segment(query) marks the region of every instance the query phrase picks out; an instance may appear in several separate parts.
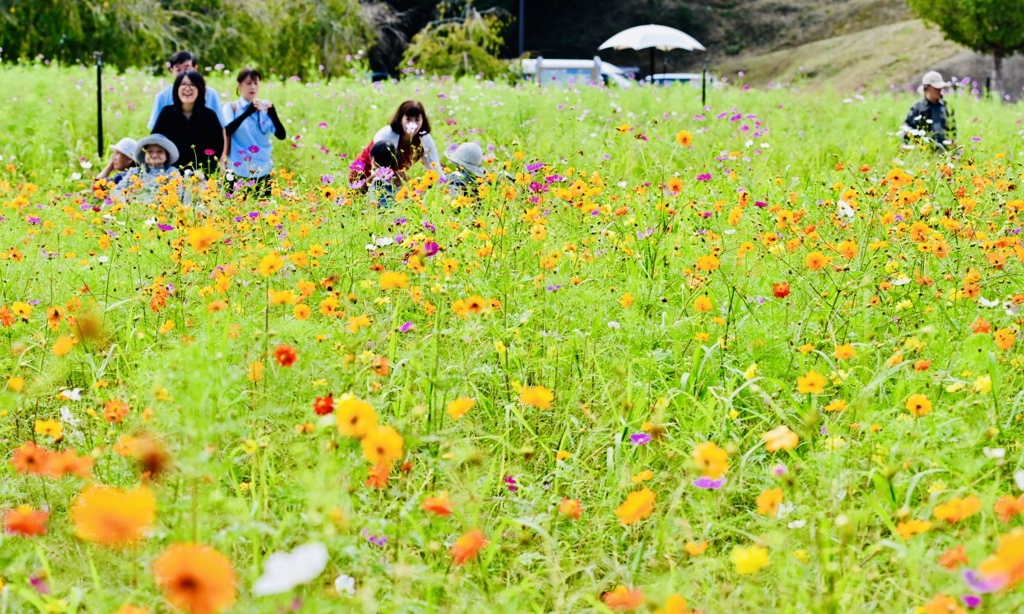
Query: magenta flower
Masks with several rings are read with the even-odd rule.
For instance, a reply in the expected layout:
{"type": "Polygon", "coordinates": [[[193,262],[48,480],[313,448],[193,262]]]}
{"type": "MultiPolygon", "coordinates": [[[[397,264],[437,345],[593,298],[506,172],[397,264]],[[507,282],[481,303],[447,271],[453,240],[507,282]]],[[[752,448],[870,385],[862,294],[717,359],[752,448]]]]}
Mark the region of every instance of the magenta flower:
{"type": "Polygon", "coordinates": [[[697,181],[709,181],[712,179],[712,175],[709,173],[704,173],[697,176],[697,181]]]}
{"type": "Polygon", "coordinates": [[[406,333],[414,329],[414,325],[411,321],[407,321],[402,324],[399,329],[399,332],[406,333]]]}
{"type": "Polygon", "coordinates": [[[636,433],[630,435],[630,439],[633,444],[638,446],[645,445],[651,442],[652,438],[650,434],[646,433],[636,433]]]}
{"type": "Polygon", "coordinates": [[[693,486],[701,489],[712,490],[720,489],[726,483],[726,478],[724,477],[716,480],[707,476],[702,476],[692,482],[693,486]]]}
{"type": "Polygon", "coordinates": [[[204,152],[207,156],[211,156],[215,154],[216,153],[215,150],[211,149],[212,148],[208,148],[204,150],[204,152]]]}

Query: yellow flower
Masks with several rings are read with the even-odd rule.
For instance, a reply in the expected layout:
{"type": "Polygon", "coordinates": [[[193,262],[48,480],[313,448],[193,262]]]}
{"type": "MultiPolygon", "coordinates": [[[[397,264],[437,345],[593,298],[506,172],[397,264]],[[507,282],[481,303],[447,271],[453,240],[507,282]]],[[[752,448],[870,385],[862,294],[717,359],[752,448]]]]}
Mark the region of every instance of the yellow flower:
{"type": "Polygon", "coordinates": [[[763,547],[754,545],[749,547],[734,547],[730,556],[730,559],[735,566],[737,573],[744,575],[752,574],[769,565],[770,561],[767,549],[763,547]]]}
{"type": "Polygon", "coordinates": [[[408,288],[408,275],[404,273],[398,272],[387,271],[382,273],[379,280],[379,286],[381,290],[385,290],[397,288],[408,288]]]}
{"type": "Polygon", "coordinates": [[[708,442],[700,443],[692,452],[692,456],[697,466],[701,468],[703,475],[716,480],[726,473],[728,466],[727,461],[728,457],[728,453],[713,442],[708,442]]]}
{"type": "Polygon", "coordinates": [[[623,525],[630,525],[650,516],[653,511],[655,497],[655,493],[651,490],[646,488],[641,490],[630,493],[627,498],[616,510],[616,514],[623,525]]]}
{"type": "Polygon", "coordinates": [[[824,392],[824,388],[826,381],[824,377],[815,371],[811,371],[804,375],[797,378],[797,386],[798,392],[802,394],[820,394],[824,392]]]}
{"type": "Polygon", "coordinates": [[[556,461],[562,461],[566,460],[572,456],[570,452],[563,450],[559,450],[556,454],[556,461]]]}
{"type": "Polygon", "coordinates": [[[166,334],[175,328],[176,324],[173,320],[167,320],[164,324],[160,326],[158,330],[160,334],[166,334]]]}
{"type": "Polygon", "coordinates": [[[687,554],[694,557],[702,555],[709,547],[709,543],[705,541],[699,542],[696,542],[691,541],[686,543],[684,549],[687,554]]]}
{"type": "Polygon", "coordinates": [[[848,359],[854,357],[856,354],[852,344],[845,344],[841,345],[837,345],[834,352],[834,355],[837,359],[842,360],[848,359]]]}
{"type": "Polygon", "coordinates": [[[831,402],[824,407],[824,410],[830,412],[841,412],[847,410],[847,404],[845,400],[841,399],[836,399],[831,402]]]}
{"type": "Polygon", "coordinates": [[[377,415],[372,405],[351,395],[346,395],[337,400],[335,412],[338,429],[346,436],[361,439],[377,428],[378,421],[377,415]]]}
{"type": "Polygon", "coordinates": [[[923,394],[914,394],[909,397],[905,406],[908,411],[916,416],[921,417],[926,415],[932,411],[932,405],[930,400],[923,394]]]}
{"type": "Polygon", "coordinates": [[[364,315],[360,315],[349,318],[347,328],[351,332],[355,333],[361,328],[367,328],[372,325],[368,316],[364,315]]]}
{"type": "Polygon", "coordinates": [[[209,250],[213,243],[222,237],[223,233],[208,225],[194,228],[189,230],[187,240],[194,250],[204,253],[209,250]]]}
{"type": "Polygon", "coordinates": [[[759,514],[771,517],[776,517],[779,505],[783,502],[784,494],[781,488],[765,489],[756,499],[757,510],[759,514]]]}
{"type": "Polygon", "coordinates": [[[247,377],[250,381],[254,383],[261,381],[263,377],[264,369],[265,368],[263,363],[259,361],[255,361],[249,365],[247,377]]]}
{"type": "Polygon", "coordinates": [[[519,396],[519,401],[523,404],[545,410],[550,409],[553,398],[553,394],[550,390],[543,386],[538,386],[534,387],[523,387],[519,396]]]}
{"type": "Polygon", "coordinates": [[[694,310],[698,312],[707,312],[712,310],[713,306],[712,302],[707,296],[703,296],[703,295],[696,298],[693,304],[694,310]]]}
{"type": "Polygon", "coordinates": [[[311,308],[307,305],[303,304],[299,304],[294,307],[293,312],[293,316],[298,320],[303,321],[308,320],[311,316],[311,308]]]}
{"type": "Polygon", "coordinates": [[[627,292],[621,297],[620,304],[622,308],[628,308],[634,303],[634,297],[631,293],[627,292]]]}
{"type": "Polygon", "coordinates": [[[36,420],[35,422],[34,429],[37,434],[51,437],[55,440],[61,439],[62,435],[62,426],[60,422],[53,420],[36,420]]]}
{"type": "Polygon", "coordinates": [[[151,490],[143,485],[128,491],[101,485],[89,485],[72,502],[70,514],[76,535],[81,539],[107,546],[124,546],[144,538],[156,520],[156,500],[151,490]]]}
{"type": "Polygon", "coordinates": [[[15,315],[21,318],[25,319],[29,318],[33,310],[32,305],[19,301],[12,304],[11,308],[15,315]]]}
{"type": "Polygon", "coordinates": [[[387,465],[402,458],[404,441],[400,434],[393,428],[389,426],[375,428],[362,439],[362,447],[364,456],[372,465],[387,465]]]}
{"type": "Polygon", "coordinates": [[[897,525],[896,531],[904,541],[914,535],[926,532],[931,528],[932,524],[931,522],[915,519],[901,522],[897,525]]]}
{"type": "Polygon", "coordinates": [[[954,498],[947,503],[936,506],[933,512],[933,516],[938,520],[943,520],[951,524],[954,524],[979,512],[982,508],[982,504],[979,498],[973,494],[963,498],[954,498]]]}
{"type": "Polygon", "coordinates": [[[691,133],[684,129],[678,132],[675,136],[677,143],[684,147],[691,147],[693,138],[691,133]]]}
{"type": "Polygon", "coordinates": [[[21,392],[24,388],[24,378],[19,376],[15,376],[8,379],[7,387],[14,392],[21,392]]]}
{"type": "Polygon", "coordinates": [[[786,425],[782,425],[774,429],[761,435],[761,439],[766,442],[766,451],[773,452],[780,450],[791,450],[795,448],[799,441],[799,436],[793,432],[786,425]]]}
{"type": "Polygon", "coordinates": [[[461,397],[449,403],[446,410],[453,420],[457,420],[474,407],[475,403],[473,399],[466,397],[461,397]]]}
{"type": "Polygon", "coordinates": [[[52,349],[52,353],[56,356],[61,357],[66,355],[70,352],[77,341],[73,336],[61,336],[55,343],[52,349]]]}
{"type": "Polygon", "coordinates": [[[636,484],[639,484],[645,481],[652,479],[654,476],[654,472],[651,470],[645,470],[631,478],[631,481],[636,484]]]}
{"type": "Polygon", "coordinates": [[[261,259],[258,269],[261,276],[268,277],[283,268],[285,261],[276,251],[272,251],[261,259]]]}
{"type": "Polygon", "coordinates": [[[978,376],[973,385],[973,391],[978,394],[984,395],[990,393],[992,389],[992,381],[991,376],[988,375],[978,376]]]}

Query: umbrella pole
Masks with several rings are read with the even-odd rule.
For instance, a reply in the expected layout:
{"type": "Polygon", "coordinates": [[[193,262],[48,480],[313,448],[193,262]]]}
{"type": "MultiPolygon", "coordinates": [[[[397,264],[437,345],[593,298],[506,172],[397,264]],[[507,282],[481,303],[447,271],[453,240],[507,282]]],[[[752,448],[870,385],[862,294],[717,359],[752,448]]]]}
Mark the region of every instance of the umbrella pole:
{"type": "Polygon", "coordinates": [[[702,76],[702,107],[706,106],[706,100],[707,78],[707,74],[708,64],[706,57],[703,65],[702,76]]]}
{"type": "Polygon", "coordinates": [[[655,63],[655,48],[651,46],[650,51],[650,66],[651,84],[654,85],[655,63]]]}

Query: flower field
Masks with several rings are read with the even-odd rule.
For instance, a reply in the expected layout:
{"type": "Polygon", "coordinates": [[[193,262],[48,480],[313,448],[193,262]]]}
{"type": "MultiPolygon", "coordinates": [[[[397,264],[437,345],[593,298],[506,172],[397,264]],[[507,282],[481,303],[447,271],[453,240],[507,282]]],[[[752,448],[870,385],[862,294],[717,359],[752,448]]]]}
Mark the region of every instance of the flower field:
{"type": "MultiPolygon", "coordinates": [[[[263,94],[277,105],[290,137],[275,145],[276,187],[268,202],[238,199],[216,183],[186,182],[187,206],[169,189],[151,203],[114,201],[89,179],[96,171],[94,74],[86,69],[7,66],[0,94],[0,243],[0,612],[477,612],[487,608],[511,612],[1016,612],[1024,608],[1024,385],[1022,109],[967,97],[953,97],[964,152],[957,160],[900,148],[895,133],[915,95],[891,90],[809,95],[788,88],[715,90],[703,109],[696,88],[544,90],[473,81],[266,83],[263,94]],[[392,208],[378,208],[347,186],[347,165],[405,98],[423,100],[441,149],[479,140],[492,172],[471,197],[455,195],[419,166],[392,208]]],[[[158,80],[130,73],[105,76],[106,139],[142,135],[158,80]]],[[[231,75],[212,75],[211,84],[232,100],[231,75]]]]}

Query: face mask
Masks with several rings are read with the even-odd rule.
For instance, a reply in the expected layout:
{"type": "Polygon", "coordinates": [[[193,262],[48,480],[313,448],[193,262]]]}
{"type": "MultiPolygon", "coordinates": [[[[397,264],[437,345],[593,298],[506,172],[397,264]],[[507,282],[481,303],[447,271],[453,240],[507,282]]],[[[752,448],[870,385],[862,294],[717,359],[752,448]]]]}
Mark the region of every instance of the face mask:
{"type": "Polygon", "coordinates": [[[406,134],[411,136],[417,134],[419,130],[419,123],[414,121],[406,121],[404,124],[404,129],[406,134]]]}

